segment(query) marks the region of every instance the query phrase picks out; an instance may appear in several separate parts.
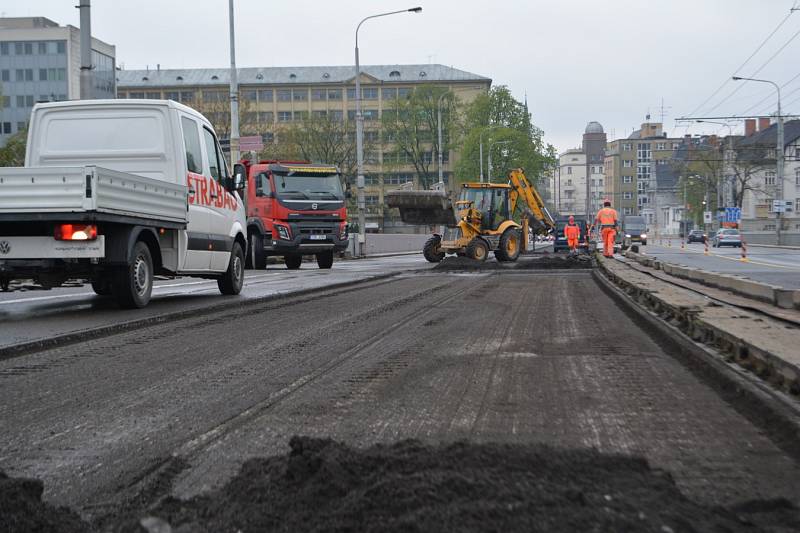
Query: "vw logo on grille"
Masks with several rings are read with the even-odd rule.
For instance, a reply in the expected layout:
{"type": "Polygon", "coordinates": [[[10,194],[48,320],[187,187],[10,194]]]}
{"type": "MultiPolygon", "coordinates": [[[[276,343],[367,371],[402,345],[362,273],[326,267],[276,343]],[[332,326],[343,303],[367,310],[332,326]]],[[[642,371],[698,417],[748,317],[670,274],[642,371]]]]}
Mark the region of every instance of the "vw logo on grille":
{"type": "Polygon", "coordinates": [[[318,204],[316,203],[312,203],[311,206],[313,210],[317,210],[318,208],[318,204]]]}
{"type": "Polygon", "coordinates": [[[3,255],[8,254],[11,250],[11,245],[9,242],[4,240],[5,241],[0,241],[0,251],[3,255]]]}

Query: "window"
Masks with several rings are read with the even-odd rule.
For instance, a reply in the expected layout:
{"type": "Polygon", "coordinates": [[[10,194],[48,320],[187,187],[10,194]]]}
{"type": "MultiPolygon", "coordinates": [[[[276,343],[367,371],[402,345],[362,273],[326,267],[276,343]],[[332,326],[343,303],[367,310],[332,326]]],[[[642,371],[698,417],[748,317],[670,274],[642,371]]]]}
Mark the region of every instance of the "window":
{"type": "Polygon", "coordinates": [[[410,96],[412,88],[405,88],[398,88],[398,98],[406,98],[410,96]]]}
{"type": "Polygon", "coordinates": [[[668,160],[664,159],[659,159],[661,160],[657,160],[657,165],[662,166],[667,164],[668,162],[668,160]]]}
{"type": "Polygon", "coordinates": [[[795,170],[796,182],[796,186],[800,186],[800,168],[798,168],[795,170]]]}
{"type": "Polygon", "coordinates": [[[308,118],[308,111],[295,111],[293,117],[295,121],[300,121],[304,120],[308,118]]]}
{"type": "Polygon", "coordinates": [[[15,51],[15,55],[22,55],[23,53],[23,43],[19,42],[15,42],[14,45],[15,51]]]}
{"type": "Polygon", "coordinates": [[[223,91],[219,91],[204,90],[202,93],[202,98],[204,102],[224,102],[226,99],[226,93],[223,91]]]}
{"type": "Polygon", "coordinates": [[[1,42],[3,43],[0,43],[0,55],[9,55],[9,43],[5,42],[1,42]]]}
{"type": "Polygon", "coordinates": [[[66,69],[62,68],[58,69],[56,69],[56,77],[57,81],[65,81],[66,77],[66,69]]]}
{"type": "Polygon", "coordinates": [[[623,214],[626,215],[632,215],[633,213],[633,208],[628,207],[624,207],[626,208],[623,208],[623,214]]]}
{"type": "Polygon", "coordinates": [[[192,91],[181,91],[180,96],[180,101],[183,103],[189,103],[193,102],[194,98],[194,92],[192,91]]]}
{"type": "Polygon", "coordinates": [[[632,183],[632,176],[628,176],[623,176],[623,183],[632,183]]]}
{"type": "Polygon", "coordinates": [[[800,198],[796,198],[795,203],[795,213],[796,213],[800,212],[800,198]]]}
{"type": "Polygon", "coordinates": [[[60,54],[64,54],[66,51],[66,42],[64,41],[59,41],[57,44],[57,53],[60,54]]]}
{"type": "Polygon", "coordinates": [[[366,207],[367,206],[375,206],[379,205],[379,196],[375,195],[365,195],[364,198],[366,207]]]}
{"type": "Polygon", "coordinates": [[[142,92],[130,92],[129,94],[129,98],[132,99],[143,99],[144,97],[144,93],[142,92]]]}
{"type": "Polygon", "coordinates": [[[242,93],[242,97],[244,100],[253,102],[257,101],[257,95],[258,91],[254,90],[243,90],[242,93]]]}
{"type": "Polygon", "coordinates": [[[0,108],[7,108],[11,106],[11,100],[10,96],[0,96],[0,108]]]}
{"type": "Polygon", "coordinates": [[[2,133],[5,134],[10,134],[11,132],[11,122],[3,122],[2,125],[2,133]]]}
{"type": "Polygon", "coordinates": [[[294,101],[306,101],[308,98],[308,90],[306,89],[296,89],[292,90],[292,96],[294,101]]]}
{"type": "Polygon", "coordinates": [[[344,117],[343,111],[339,110],[334,110],[330,111],[329,116],[331,120],[340,122],[343,121],[344,117]]]}
{"type": "Polygon", "coordinates": [[[17,95],[16,98],[16,107],[20,108],[24,108],[25,106],[25,99],[24,95],[17,95]]]}
{"type": "Polygon", "coordinates": [[[311,93],[311,97],[313,101],[322,101],[326,100],[327,93],[327,89],[312,89],[311,93]]]}
{"type": "Polygon", "coordinates": [[[363,132],[363,137],[365,141],[376,142],[379,140],[379,132],[376,130],[370,130],[372,131],[367,131],[363,132]]]}
{"type": "Polygon", "coordinates": [[[278,122],[290,122],[292,118],[292,113],[288,111],[279,111],[278,114],[278,122]]]}
{"type": "Polygon", "coordinates": [[[23,131],[25,130],[27,126],[26,122],[17,122],[17,131],[23,131]]]}
{"type": "Polygon", "coordinates": [[[573,167],[569,166],[567,168],[567,174],[572,174],[572,168],[573,167]]]}
{"type": "Polygon", "coordinates": [[[626,191],[628,192],[623,192],[623,199],[632,199],[632,192],[626,191]]]}
{"type": "Polygon", "coordinates": [[[765,185],[775,185],[776,179],[776,173],[773,171],[767,171],[765,174],[765,185]]]}
{"type": "Polygon", "coordinates": [[[640,163],[643,162],[649,162],[651,159],[651,147],[650,143],[638,143],[637,148],[637,157],[640,163]]]}
{"type": "Polygon", "coordinates": [[[367,87],[362,89],[362,99],[367,100],[378,100],[378,89],[374,87],[367,87]]]}
{"type": "Polygon", "coordinates": [[[355,100],[355,94],[356,96],[355,88],[348,88],[347,91],[347,99],[350,100],[355,100]]]}
{"type": "Polygon", "coordinates": [[[391,185],[401,185],[405,183],[412,183],[414,180],[412,174],[406,173],[400,173],[398,174],[391,174],[384,176],[384,184],[391,185]]]}
{"type": "Polygon", "coordinates": [[[273,102],[273,93],[272,89],[263,89],[257,91],[257,97],[259,102],[273,102]]]}
{"type": "Polygon", "coordinates": [[[342,100],[342,90],[340,89],[328,89],[327,96],[328,94],[328,100],[342,100]]]}
{"type": "Polygon", "coordinates": [[[258,112],[257,113],[257,119],[259,123],[273,123],[274,121],[274,116],[273,112],[266,112],[260,111],[258,112]]]}
{"type": "Polygon", "coordinates": [[[625,151],[631,151],[632,149],[632,144],[630,143],[623,143],[622,146],[622,150],[625,151]]]}
{"type": "Polygon", "coordinates": [[[39,81],[46,81],[48,78],[48,73],[47,69],[41,68],[43,69],[39,69],[39,81]]]}
{"type": "Polygon", "coordinates": [[[288,89],[282,89],[277,91],[277,100],[280,101],[291,101],[291,95],[292,91],[288,89]]]}
{"type": "Polygon", "coordinates": [[[228,176],[227,169],[224,159],[219,149],[215,138],[211,131],[203,127],[203,135],[205,143],[207,155],[209,160],[209,172],[212,178],[224,183],[228,176]]]}
{"type": "Polygon", "coordinates": [[[327,117],[327,111],[323,110],[314,110],[316,111],[312,111],[312,114],[313,118],[318,119],[326,119],[327,117]]]}
{"type": "Polygon", "coordinates": [[[15,80],[19,82],[24,80],[24,70],[22,69],[16,69],[15,72],[15,80]]]}
{"type": "Polygon", "coordinates": [[[161,99],[161,92],[159,91],[157,92],[147,92],[146,94],[146,98],[149,99],[161,99]]]}
{"type": "Polygon", "coordinates": [[[658,143],[656,143],[656,150],[665,150],[666,148],[666,143],[662,142],[658,143]]]}
{"type": "Polygon", "coordinates": [[[42,42],[38,43],[38,54],[43,55],[43,54],[47,54],[47,43],[45,42],[42,42]]]}
{"type": "Polygon", "coordinates": [[[573,184],[572,179],[568,179],[566,183],[566,186],[572,186],[573,184]]]}
{"type": "Polygon", "coordinates": [[[672,143],[672,148],[673,150],[677,150],[679,148],[680,144],[676,142],[677,143],[672,143]]]}
{"type": "Polygon", "coordinates": [[[378,120],[379,117],[377,109],[370,109],[368,110],[363,110],[362,112],[364,119],[370,121],[374,120],[378,120]]]}
{"type": "Polygon", "coordinates": [[[164,93],[164,98],[168,100],[179,101],[180,96],[180,92],[176,91],[168,91],[164,93]]]}
{"type": "Polygon", "coordinates": [[[0,81],[2,81],[6,82],[10,81],[10,71],[6,69],[0,71],[0,81]]]}
{"type": "Polygon", "coordinates": [[[29,42],[25,42],[27,43],[24,43],[24,54],[27,55],[32,55],[33,53],[33,43],[29,42]]]}
{"type": "Polygon", "coordinates": [[[623,167],[626,168],[632,168],[633,164],[633,160],[624,160],[623,163],[623,167]]]}
{"type": "Polygon", "coordinates": [[[379,184],[378,181],[378,177],[374,175],[365,175],[364,177],[364,181],[366,186],[374,186],[379,184]]]}
{"type": "Polygon", "coordinates": [[[354,110],[348,110],[347,114],[348,120],[355,120],[356,116],[356,111],[354,110]]]}
{"type": "Polygon", "coordinates": [[[187,171],[199,174],[202,174],[202,154],[198,129],[196,123],[192,120],[186,117],[182,117],[181,121],[183,129],[184,142],[186,154],[186,163],[187,171]]]}
{"type": "Polygon", "coordinates": [[[397,98],[397,89],[395,88],[383,88],[382,91],[382,98],[385,100],[392,100],[397,98]]]}

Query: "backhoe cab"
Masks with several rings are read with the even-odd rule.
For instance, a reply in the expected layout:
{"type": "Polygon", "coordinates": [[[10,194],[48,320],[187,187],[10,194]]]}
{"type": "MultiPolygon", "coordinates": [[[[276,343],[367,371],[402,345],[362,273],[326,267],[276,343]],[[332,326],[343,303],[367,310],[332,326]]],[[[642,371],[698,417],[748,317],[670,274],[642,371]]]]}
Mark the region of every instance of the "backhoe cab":
{"type": "Polygon", "coordinates": [[[387,193],[387,204],[400,210],[401,219],[408,223],[444,224],[443,232],[432,236],[424,245],[423,254],[428,261],[437,263],[443,260],[446,254],[455,254],[481,261],[486,260],[491,250],[499,262],[516,261],[522,251],[526,251],[529,225],[537,233],[553,226],[553,218],[546,209],[537,191],[529,183],[521,169],[510,172],[508,183],[463,183],[458,201],[452,206],[445,194],[439,191],[391,191],[387,193]],[[518,208],[521,212],[519,217],[521,224],[515,221],[514,216],[518,208]]]}

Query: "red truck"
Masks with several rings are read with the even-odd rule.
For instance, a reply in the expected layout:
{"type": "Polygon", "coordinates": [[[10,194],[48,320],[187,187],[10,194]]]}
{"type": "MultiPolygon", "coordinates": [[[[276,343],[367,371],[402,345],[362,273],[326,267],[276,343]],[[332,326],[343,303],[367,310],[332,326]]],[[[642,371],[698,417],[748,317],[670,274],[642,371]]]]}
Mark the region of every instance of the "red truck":
{"type": "Polygon", "coordinates": [[[338,169],[330,165],[311,164],[305,161],[269,161],[254,162],[242,161],[247,177],[246,211],[247,217],[248,245],[247,264],[252,268],[265,269],[267,256],[283,256],[288,269],[299,269],[304,255],[315,255],[318,266],[323,269],[331,268],[335,253],[344,251],[348,245],[346,201],[347,195],[343,189],[338,169]]]}

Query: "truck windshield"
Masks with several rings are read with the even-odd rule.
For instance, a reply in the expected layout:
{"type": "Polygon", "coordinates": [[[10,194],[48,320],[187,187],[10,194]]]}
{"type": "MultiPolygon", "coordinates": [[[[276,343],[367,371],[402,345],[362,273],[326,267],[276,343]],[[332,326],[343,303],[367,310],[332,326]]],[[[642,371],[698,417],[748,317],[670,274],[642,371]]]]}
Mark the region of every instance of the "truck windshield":
{"type": "Polygon", "coordinates": [[[276,193],[279,198],[296,199],[331,200],[343,200],[344,196],[339,175],[316,175],[298,174],[297,173],[284,175],[276,174],[274,178],[276,193]]]}

